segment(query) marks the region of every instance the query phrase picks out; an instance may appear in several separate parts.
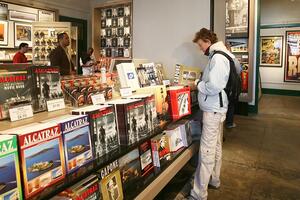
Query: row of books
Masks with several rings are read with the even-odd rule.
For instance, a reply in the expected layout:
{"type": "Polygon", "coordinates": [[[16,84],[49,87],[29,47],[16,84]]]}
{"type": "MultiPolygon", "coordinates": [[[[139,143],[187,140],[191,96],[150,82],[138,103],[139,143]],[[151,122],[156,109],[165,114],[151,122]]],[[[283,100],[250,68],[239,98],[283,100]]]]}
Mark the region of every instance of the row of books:
{"type": "MultiPolygon", "coordinates": [[[[118,112],[120,103],[114,106],[108,105],[95,107],[93,112],[89,107],[87,115],[67,115],[52,119],[1,132],[0,137],[0,196],[4,199],[22,199],[22,195],[21,188],[23,188],[25,199],[31,198],[38,194],[46,188],[62,180],[68,173],[72,173],[96,158],[101,156],[118,147],[120,145],[117,130],[118,128],[120,132],[120,143],[126,137],[128,143],[132,138],[138,140],[147,135],[144,129],[137,122],[135,126],[129,119],[130,128],[126,131],[130,136],[123,133],[120,128],[126,126],[126,122],[122,124],[121,121],[127,118],[126,116],[122,119],[116,119],[113,109],[117,109],[116,115],[121,115],[118,112]]],[[[185,122],[176,127],[170,127],[163,135],[152,138],[152,140],[140,145],[138,152],[141,171],[141,176],[145,176],[154,166],[161,167],[161,160],[168,160],[169,154],[189,145],[191,143],[189,123],[185,122]]],[[[141,100],[127,100],[132,103],[126,108],[131,109],[140,109],[141,100]]],[[[123,182],[126,178],[128,173],[136,174],[136,171],[131,171],[129,168],[125,174],[121,169],[123,182]]],[[[121,159],[120,163],[126,163],[120,167],[123,168],[132,166],[121,159]]],[[[76,109],[72,114],[80,114],[76,109]]],[[[132,111],[128,110],[124,112],[130,113],[132,111]]],[[[143,123],[144,128],[148,125],[143,123]]],[[[135,113],[141,115],[143,111],[140,113],[135,113]]]]}
{"type": "Polygon", "coordinates": [[[185,120],[171,126],[163,133],[154,137],[150,140],[143,143],[136,148],[110,164],[101,169],[94,174],[76,184],[55,196],[52,200],[59,200],[96,199],[105,199],[119,200],[131,197],[131,193],[142,187],[144,181],[145,183],[148,177],[156,171],[154,170],[165,165],[173,158],[172,155],[180,150],[189,146],[192,142],[190,131],[190,125],[189,121],[185,120]]]}

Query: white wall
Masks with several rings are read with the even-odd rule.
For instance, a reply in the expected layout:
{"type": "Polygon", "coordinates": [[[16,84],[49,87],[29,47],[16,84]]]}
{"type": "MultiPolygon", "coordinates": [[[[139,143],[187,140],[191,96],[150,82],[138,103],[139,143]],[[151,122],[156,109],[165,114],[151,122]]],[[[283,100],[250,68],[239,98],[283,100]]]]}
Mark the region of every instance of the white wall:
{"type": "Polygon", "coordinates": [[[206,64],[207,60],[200,52],[196,46],[192,42],[195,32],[204,27],[209,28],[210,14],[210,0],[150,0],[133,0],[133,56],[136,58],[145,58],[157,62],[163,62],[168,78],[172,78],[174,74],[175,63],[184,64],[190,66],[198,66],[203,68],[206,64]]]}
{"type": "MultiPolygon", "coordinates": [[[[299,23],[300,21],[300,14],[299,10],[300,6],[300,0],[295,0],[293,3],[289,0],[261,0],[261,24],[264,25],[280,24],[299,23]]],[[[285,55],[285,44],[284,42],[283,54],[283,65],[281,68],[269,67],[260,67],[260,72],[262,84],[262,88],[274,89],[293,90],[300,90],[300,83],[294,83],[284,82],[284,68],[286,64],[285,55]]],[[[299,28],[293,28],[287,29],[283,28],[267,29],[261,29],[261,36],[265,36],[280,35],[284,36],[284,40],[285,42],[285,34],[286,30],[300,30],[300,26],[299,28]]]]}

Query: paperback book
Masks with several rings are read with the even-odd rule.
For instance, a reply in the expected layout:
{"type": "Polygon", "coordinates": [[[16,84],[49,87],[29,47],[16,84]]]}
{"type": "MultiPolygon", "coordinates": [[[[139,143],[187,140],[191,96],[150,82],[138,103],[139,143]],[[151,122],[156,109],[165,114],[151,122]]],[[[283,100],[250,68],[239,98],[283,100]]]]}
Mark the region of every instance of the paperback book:
{"type": "Polygon", "coordinates": [[[180,127],[181,126],[175,125],[173,126],[168,127],[168,129],[164,131],[164,132],[169,139],[169,142],[170,152],[176,152],[180,149],[184,147],[185,147],[184,141],[186,137],[183,133],[182,135],[182,131],[180,127]]]}
{"type": "Polygon", "coordinates": [[[141,173],[142,177],[144,177],[151,173],[154,169],[153,161],[152,158],[151,141],[149,140],[139,146],[140,159],[141,163],[141,173]]]}
{"type": "Polygon", "coordinates": [[[47,187],[61,180],[65,177],[65,162],[63,148],[63,143],[60,128],[56,123],[52,123],[39,123],[29,124],[29,125],[3,131],[4,134],[14,134],[18,136],[18,141],[21,165],[23,181],[23,188],[26,199],[32,197],[40,192],[47,187]]]}
{"type": "Polygon", "coordinates": [[[17,140],[16,136],[12,135],[0,135],[0,199],[7,200],[13,200],[17,199],[21,200],[23,199],[22,194],[22,188],[20,175],[20,171],[19,160],[18,155],[17,140]]]}
{"type": "Polygon", "coordinates": [[[170,153],[170,149],[169,138],[165,133],[158,135],[151,139],[152,152],[153,156],[153,162],[155,167],[160,167],[167,161],[171,159],[170,153]]]}

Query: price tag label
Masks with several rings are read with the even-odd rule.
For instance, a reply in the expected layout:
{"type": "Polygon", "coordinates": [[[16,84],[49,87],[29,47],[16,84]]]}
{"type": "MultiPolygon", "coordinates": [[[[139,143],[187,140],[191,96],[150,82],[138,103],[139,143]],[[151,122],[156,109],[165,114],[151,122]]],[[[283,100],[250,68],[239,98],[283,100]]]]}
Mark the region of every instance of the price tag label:
{"type": "Polygon", "coordinates": [[[105,99],[104,94],[100,93],[101,94],[96,94],[91,96],[92,101],[93,105],[96,105],[101,104],[105,102],[105,99]]]}
{"type": "Polygon", "coordinates": [[[132,95],[132,90],[129,86],[128,88],[120,88],[120,93],[122,98],[127,97],[132,95]]]}
{"type": "Polygon", "coordinates": [[[48,112],[50,112],[63,109],[65,108],[65,103],[63,98],[59,99],[55,99],[47,101],[47,106],[48,112]]]}
{"type": "Polygon", "coordinates": [[[22,106],[9,109],[10,120],[13,122],[13,121],[17,121],[32,117],[33,115],[33,110],[31,105],[24,105],[26,106],[22,106]]]}
{"type": "Polygon", "coordinates": [[[170,80],[163,80],[163,85],[168,86],[170,85],[170,80]]]}

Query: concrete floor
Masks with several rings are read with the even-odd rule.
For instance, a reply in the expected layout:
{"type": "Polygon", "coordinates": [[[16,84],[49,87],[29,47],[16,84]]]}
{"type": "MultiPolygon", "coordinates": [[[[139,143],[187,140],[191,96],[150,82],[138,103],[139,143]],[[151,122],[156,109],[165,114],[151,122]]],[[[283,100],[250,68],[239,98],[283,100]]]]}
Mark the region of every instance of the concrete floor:
{"type": "MultiPolygon", "coordinates": [[[[223,146],[223,163],[221,177],[222,184],[220,190],[209,190],[209,200],[300,200],[300,97],[292,97],[265,95],[261,99],[259,108],[260,114],[256,116],[245,117],[243,116],[237,116],[235,120],[238,126],[231,130],[225,130],[226,137],[226,141],[223,146]]],[[[190,189],[190,184],[186,184],[195,168],[188,164],[172,181],[160,194],[156,199],[184,199],[190,189]],[[181,192],[177,192],[181,189],[181,192]]]]}

